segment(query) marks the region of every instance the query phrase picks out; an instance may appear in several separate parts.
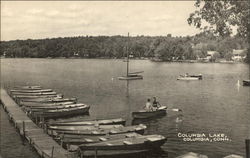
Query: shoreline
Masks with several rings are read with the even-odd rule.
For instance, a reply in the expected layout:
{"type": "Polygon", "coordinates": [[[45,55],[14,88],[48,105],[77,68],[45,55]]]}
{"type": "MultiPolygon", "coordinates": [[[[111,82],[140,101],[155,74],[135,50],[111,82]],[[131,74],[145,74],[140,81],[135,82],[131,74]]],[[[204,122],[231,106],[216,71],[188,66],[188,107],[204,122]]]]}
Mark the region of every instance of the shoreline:
{"type": "MultiPolygon", "coordinates": [[[[130,60],[147,60],[152,62],[161,63],[212,63],[229,64],[239,64],[243,63],[244,64],[248,64],[247,62],[241,61],[223,61],[225,60],[212,62],[207,61],[191,60],[186,60],[170,61],[156,61],[149,58],[130,58],[130,60]]],[[[22,58],[16,57],[18,58],[8,57],[0,57],[0,59],[91,59],[89,60],[93,59],[97,59],[112,60],[124,60],[124,58],[110,58],[106,57],[96,58],[90,58],[74,57],[67,58],[65,57],[58,57],[54,58],[50,57],[46,58],[34,58],[26,57],[22,58]]]]}

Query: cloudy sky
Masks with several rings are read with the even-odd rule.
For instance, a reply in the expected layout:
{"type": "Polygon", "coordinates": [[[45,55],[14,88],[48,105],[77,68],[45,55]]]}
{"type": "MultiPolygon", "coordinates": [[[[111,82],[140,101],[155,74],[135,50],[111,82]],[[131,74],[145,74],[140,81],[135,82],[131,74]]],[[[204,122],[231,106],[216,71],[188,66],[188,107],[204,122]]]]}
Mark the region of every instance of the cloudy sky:
{"type": "Polygon", "coordinates": [[[152,36],[172,34],[172,36],[180,36],[193,35],[199,32],[199,30],[187,24],[187,19],[190,13],[195,10],[194,1],[158,1],[154,2],[148,1],[86,1],[75,1],[73,2],[65,1],[1,1],[1,40],[29,39],[34,39],[58,37],[80,36],[91,35],[95,36],[100,35],[126,35],[128,31],[132,36],[141,35],[148,35],[152,36]]]}

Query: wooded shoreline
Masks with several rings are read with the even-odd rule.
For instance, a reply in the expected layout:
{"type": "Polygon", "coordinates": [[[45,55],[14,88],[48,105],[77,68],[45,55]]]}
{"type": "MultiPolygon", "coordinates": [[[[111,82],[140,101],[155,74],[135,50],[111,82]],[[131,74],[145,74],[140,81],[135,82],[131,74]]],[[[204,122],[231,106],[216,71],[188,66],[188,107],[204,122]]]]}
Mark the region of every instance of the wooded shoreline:
{"type": "Polygon", "coordinates": [[[172,37],[170,33],[166,36],[134,36],[130,37],[122,36],[85,36],[71,37],[47,39],[30,40],[32,39],[25,40],[1,41],[0,48],[0,56],[4,57],[19,58],[27,57],[30,58],[93,58],[116,59],[120,59],[126,57],[126,51],[129,50],[130,58],[141,59],[156,59],[160,61],[182,61],[202,59],[206,58],[210,51],[216,52],[211,60],[212,61],[219,59],[231,60],[233,54],[233,50],[246,50],[240,56],[246,56],[248,45],[247,40],[241,37],[236,36],[232,37],[224,37],[216,36],[211,33],[204,32],[194,36],[176,37],[172,37]]]}

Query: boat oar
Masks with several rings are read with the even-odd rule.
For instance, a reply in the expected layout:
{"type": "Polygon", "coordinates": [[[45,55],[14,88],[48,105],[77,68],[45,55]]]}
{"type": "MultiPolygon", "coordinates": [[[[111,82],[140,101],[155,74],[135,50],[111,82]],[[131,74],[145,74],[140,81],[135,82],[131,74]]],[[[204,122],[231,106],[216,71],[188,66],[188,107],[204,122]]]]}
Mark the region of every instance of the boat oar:
{"type": "Polygon", "coordinates": [[[182,112],[182,110],[177,108],[170,108],[172,109],[167,108],[166,110],[170,111],[169,110],[176,112],[182,112]]]}
{"type": "Polygon", "coordinates": [[[173,109],[168,109],[176,112],[182,112],[182,110],[177,108],[171,108],[173,109]]]}
{"type": "Polygon", "coordinates": [[[165,109],[166,108],[166,110],[169,110],[177,112],[182,112],[182,110],[177,108],[170,108],[172,109],[167,108],[165,107],[167,106],[162,106],[157,109],[165,109]]]}

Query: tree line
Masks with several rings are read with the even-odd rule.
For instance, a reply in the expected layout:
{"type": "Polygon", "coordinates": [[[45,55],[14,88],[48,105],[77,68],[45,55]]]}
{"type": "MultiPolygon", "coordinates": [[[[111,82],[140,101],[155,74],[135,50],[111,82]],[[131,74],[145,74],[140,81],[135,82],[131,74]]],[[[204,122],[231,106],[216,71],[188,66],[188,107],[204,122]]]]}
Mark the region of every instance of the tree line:
{"type": "Polygon", "coordinates": [[[212,33],[208,32],[204,32],[194,36],[176,37],[172,37],[170,33],[166,36],[157,36],[153,37],[149,36],[137,36],[133,37],[119,36],[87,36],[71,37],[47,39],[31,40],[32,39],[24,40],[2,41],[0,45],[0,55],[7,57],[17,57],[21,58],[25,57],[34,58],[49,58],[47,57],[55,58],[62,57],[69,58],[73,57],[86,58],[122,58],[127,56],[127,52],[134,57],[139,58],[145,57],[150,58],[157,58],[164,61],[181,60],[194,60],[200,57],[205,57],[208,50],[219,52],[219,58],[224,58],[229,59],[232,54],[232,49],[247,49],[248,44],[246,39],[238,36],[232,37],[228,36],[226,37],[216,36],[212,33]]]}

